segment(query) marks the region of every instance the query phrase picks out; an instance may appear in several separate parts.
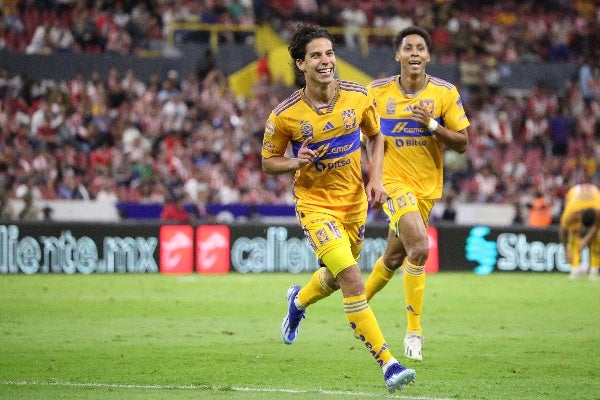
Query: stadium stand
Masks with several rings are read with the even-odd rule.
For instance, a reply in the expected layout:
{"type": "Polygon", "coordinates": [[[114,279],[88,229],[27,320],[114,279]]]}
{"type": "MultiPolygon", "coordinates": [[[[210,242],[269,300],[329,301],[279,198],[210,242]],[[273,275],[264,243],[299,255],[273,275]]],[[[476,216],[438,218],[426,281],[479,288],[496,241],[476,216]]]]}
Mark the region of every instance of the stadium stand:
{"type": "Polygon", "coordinates": [[[462,1],[356,1],[368,18],[362,51],[345,46],[343,22],[339,18],[346,1],[217,0],[202,2],[174,0],[152,2],[18,1],[2,1],[0,36],[0,183],[11,199],[22,198],[27,192],[44,201],[108,199],[123,204],[162,204],[170,192],[182,190],[188,202],[199,207],[198,219],[213,217],[215,210],[232,204],[253,205],[252,212],[268,205],[288,206],[292,203],[289,176],[268,177],[260,169],[260,151],[263,125],[270,110],[292,90],[289,84],[272,80],[268,65],[262,62],[262,79],[255,82],[248,96],[239,96],[227,77],[247,64],[242,58],[258,58],[254,47],[256,27],[267,21],[284,41],[299,20],[329,25],[339,41],[338,55],[374,77],[395,73],[389,46],[393,32],[411,22],[431,30],[435,43],[431,73],[458,83],[471,122],[469,151],[464,155],[446,155],[447,191],[457,202],[511,205],[525,213],[539,190],[552,201],[554,217],[559,215],[565,190],[587,176],[598,185],[600,152],[600,9],[594,1],[563,2],[559,1],[500,2],[462,1]]]}

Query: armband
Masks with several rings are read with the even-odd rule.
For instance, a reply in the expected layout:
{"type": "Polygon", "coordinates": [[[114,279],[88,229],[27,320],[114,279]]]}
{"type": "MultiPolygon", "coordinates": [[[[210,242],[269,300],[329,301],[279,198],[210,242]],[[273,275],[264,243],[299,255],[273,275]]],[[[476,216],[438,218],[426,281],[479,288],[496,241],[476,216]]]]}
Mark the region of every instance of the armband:
{"type": "Polygon", "coordinates": [[[435,119],[431,118],[430,119],[427,127],[429,131],[434,132],[435,132],[439,125],[439,124],[435,119]]]}

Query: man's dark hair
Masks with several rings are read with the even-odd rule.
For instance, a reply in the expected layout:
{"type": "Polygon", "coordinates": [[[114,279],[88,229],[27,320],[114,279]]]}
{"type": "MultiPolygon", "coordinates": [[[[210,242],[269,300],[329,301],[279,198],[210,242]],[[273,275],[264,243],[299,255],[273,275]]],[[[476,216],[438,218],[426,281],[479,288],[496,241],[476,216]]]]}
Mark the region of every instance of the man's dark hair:
{"type": "Polygon", "coordinates": [[[410,26],[400,31],[396,36],[393,41],[394,48],[397,50],[406,36],[414,34],[421,36],[424,40],[430,53],[432,50],[432,40],[430,35],[425,29],[415,26],[410,26]]]}
{"type": "Polygon", "coordinates": [[[589,209],[585,209],[582,213],[582,224],[587,228],[591,227],[596,221],[596,211],[592,208],[587,208],[589,209]]]}
{"type": "Polygon", "coordinates": [[[302,73],[295,64],[296,60],[304,60],[306,53],[306,47],[308,43],[317,38],[324,38],[329,40],[334,45],[334,40],[330,33],[324,27],[312,24],[302,23],[298,25],[291,39],[288,49],[289,53],[291,56],[295,74],[302,77],[302,73]]]}

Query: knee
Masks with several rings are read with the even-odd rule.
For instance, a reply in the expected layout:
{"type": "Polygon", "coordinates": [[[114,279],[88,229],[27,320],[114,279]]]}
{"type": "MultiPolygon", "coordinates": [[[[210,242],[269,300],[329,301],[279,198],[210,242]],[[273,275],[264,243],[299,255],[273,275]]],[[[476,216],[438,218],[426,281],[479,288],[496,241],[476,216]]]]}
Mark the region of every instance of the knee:
{"type": "Polygon", "coordinates": [[[410,247],[412,248],[407,249],[407,253],[408,261],[415,265],[424,265],[428,257],[429,249],[428,239],[418,241],[414,246],[410,247]]]}
{"type": "Polygon", "coordinates": [[[337,280],[329,270],[325,267],[321,267],[322,269],[322,277],[323,281],[328,287],[334,291],[339,290],[340,286],[337,280]]]}
{"type": "Polygon", "coordinates": [[[406,256],[406,252],[395,252],[397,253],[388,254],[384,255],[383,260],[384,265],[389,269],[392,270],[397,270],[402,264],[406,256]]]}

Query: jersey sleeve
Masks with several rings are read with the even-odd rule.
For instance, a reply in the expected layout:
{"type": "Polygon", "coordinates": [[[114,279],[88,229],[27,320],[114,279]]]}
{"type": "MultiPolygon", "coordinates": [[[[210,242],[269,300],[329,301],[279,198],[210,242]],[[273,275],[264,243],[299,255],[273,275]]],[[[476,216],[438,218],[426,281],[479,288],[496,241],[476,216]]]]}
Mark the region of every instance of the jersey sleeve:
{"type": "Polygon", "coordinates": [[[453,87],[448,95],[444,97],[447,101],[444,114],[442,117],[445,127],[454,131],[459,131],[468,127],[470,123],[466,115],[460,95],[456,87],[453,87]]]}
{"type": "Polygon", "coordinates": [[[366,98],[366,105],[363,114],[363,118],[361,124],[361,133],[366,136],[374,136],[380,132],[380,121],[378,112],[376,108],[375,101],[372,94],[370,90],[368,90],[366,98]]]}
{"type": "Polygon", "coordinates": [[[261,154],[263,158],[269,158],[284,155],[287,149],[290,138],[281,127],[279,124],[279,118],[273,113],[271,113],[265,125],[265,129],[263,137],[263,142],[261,154]]]}

